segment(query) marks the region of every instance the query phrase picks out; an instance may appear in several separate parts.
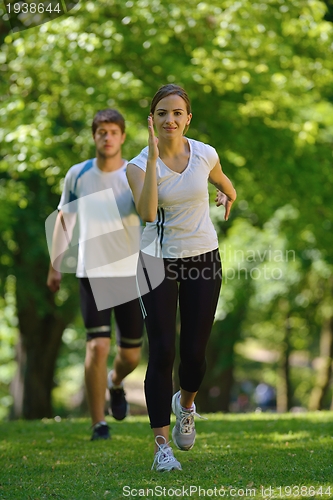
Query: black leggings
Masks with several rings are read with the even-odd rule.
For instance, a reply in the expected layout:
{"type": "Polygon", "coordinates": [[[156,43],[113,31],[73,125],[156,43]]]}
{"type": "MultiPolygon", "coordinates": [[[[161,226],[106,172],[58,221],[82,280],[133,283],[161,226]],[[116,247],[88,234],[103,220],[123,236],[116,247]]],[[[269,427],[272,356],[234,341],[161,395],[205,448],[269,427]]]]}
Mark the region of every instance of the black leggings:
{"type": "Polygon", "coordinates": [[[175,355],[176,322],[177,300],[179,296],[180,319],[181,323],[180,336],[180,356],[179,377],[181,389],[191,392],[198,391],[206,370],[205,352],[214,318],[221,286],[222,274],[220,258],[218,250],[185,259],[164,259],[165,277],[160,285],[142,297],[147,314],[146,325],[149,343],[149,358],[145,381],[145,391],[147,407],[152,428],[170,425],[170,413],[173,388],[172,381],[172,374],[175,355]]]}

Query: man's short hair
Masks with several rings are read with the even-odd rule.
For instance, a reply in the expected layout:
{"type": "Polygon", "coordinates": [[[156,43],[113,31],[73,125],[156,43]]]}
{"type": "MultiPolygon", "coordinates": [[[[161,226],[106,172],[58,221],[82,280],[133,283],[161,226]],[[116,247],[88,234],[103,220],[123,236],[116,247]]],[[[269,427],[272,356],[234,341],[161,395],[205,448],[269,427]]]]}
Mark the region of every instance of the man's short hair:
{"type": "Polygon", "coordinates": [[[114,123],[118,125],[123,133],[125,133],[125,120],[123,116],[117,110],[113,109],[107,109],[98,111],[94,117],[92,124],[92,132],[94,136],[98,126],[102,123],[114,123]]]}

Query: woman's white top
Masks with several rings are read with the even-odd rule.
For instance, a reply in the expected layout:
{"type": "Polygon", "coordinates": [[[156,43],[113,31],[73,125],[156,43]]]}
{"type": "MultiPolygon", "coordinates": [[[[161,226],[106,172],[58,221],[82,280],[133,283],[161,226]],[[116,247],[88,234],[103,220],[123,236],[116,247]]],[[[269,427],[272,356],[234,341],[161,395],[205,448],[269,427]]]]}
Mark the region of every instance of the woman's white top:
{"type": "MultiPolygon", "coordinates": [[[[190,155],[187,167],[182,173],[174,172],[158,157],[157,162],[158,206],[156,219],[152,222],[147,222],[143,232],[141,243],[141,249],[144,253],[158,257],[169,258],[184,258],[202,254],[218,248],[218,238],[209,214],[208,179],[211,171],[218,161],[218,154],[214,148],[201,142],[187,138],[190,150],[190,155]]],[[[144,171],[146,170],[148,155],[148,146],[128,163],[134,164],[144,171]]]]}

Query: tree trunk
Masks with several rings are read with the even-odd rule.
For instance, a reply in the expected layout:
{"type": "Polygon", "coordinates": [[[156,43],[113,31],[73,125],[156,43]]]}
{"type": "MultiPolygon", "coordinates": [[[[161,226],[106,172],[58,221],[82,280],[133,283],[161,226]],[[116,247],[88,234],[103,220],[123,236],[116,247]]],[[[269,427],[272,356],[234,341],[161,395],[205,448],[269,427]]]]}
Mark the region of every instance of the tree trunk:
{"type": "Polygon", "coordinates": [[[234,381],[233,373],[234,367],[234,345],[237,339],[238,333],[236,328],[232,329],[233,323],[230,324],[226,321],[219,321],[214,324],[212,334],[208,344],[206,353],[207,369],[202,385],[196,397],[196,403],[199,411],[206,412],[229,412],[231,393],[234,381]]]}
{"type": "Polygon", "coordinates": [[[289,315],[288,315],[285,322],[285,332],[283,341],[281,344],[280,358],[278,370],[277,397],[277,412],[283,413],[288,411],[291,407],[291,396],[290,373],[290,365],[289,361],[290,353],[290,329],[291,331],[290,322],[289,315]]]}
{"type": "Polygon", "coordinates": [[[17,246],[12,255],[13,262],[8,272],[16,277],[16,307],[20,333],[16,350],[18,369],[11,386],[14,401],[10,418],[38,419],[52,416],[51,392],[54,385],[53,378],[63,330],[75,316],[78,309],[78,299],[77,284],[74,277],[65,276],[62,282],[62,299],[58,306],[55,301],[55,295],[48,290],[46,283],[49,261],[45,238],[45,221],[58,201],[58,196],[51,192],[39,170],[30,170],[29,175],[20,177],[20,182],[24,183],[24,189],[29,202],[25,208],[16,207],[12,215],[12,224],[13,238],[17,246]]]}
{"type": "Polygon", "coordinates": [[[24,374],[26,363],[26,357],[24,349],[22,345],[22,339],[21,334],[18,341],[16,348],[16,352],[17,370],[10,387],[13,398],[13,404],[11,408],[10,415],[10,419],[19,418],[23,416],[23,403],[24,381],[24,374]]]}
{"type": "Polygon", "coordinates": [[[63,331],[69,322],[73,319],[76,309],[72,307],[60,308],[55,305],[54,296],[49,293],[45,284],[42,290],[47,298],[49,307],[41,309],[36,299],[26,288],[26,282],[18,279],[16,292],[20,337],[16,349],[17,355],[18,369],[11,386],[14,402],[10,416],[11,419],[23,418],[28,419],[38,419],[52,416],[52,408],[51,395],[54,384],[53,379],[63,331]]]}
{"type": "Polygon", "coordinates": [[[199,411],[206,412],[221,412],[228,413],[230,405],[231,393],[234,381],[233,372],[233,366],[231,365],[221,371],[217,377],[210,378],[208,374],[208,384],[204,382],[196,398],[196,402],[199,411]]]}
{"type": "Polygon", "coordinates": [[[309,401],[309,410],[322,410],[324,399],[328,390],[332,373],[333,349],[333,316],[324,323],[321,331],[320,344],[320,365],[318,371],[316,384],[311,393],[309,401]]]}
{"type": "MultiPolygon", "coordinates": [[[[225,333],[221,327],[222,322],[218,322],[212,327],[216,335],[212,335],[207,347],[206,353],[207,369],[204,379],[196,397],[195,402],[199,412],[229,412],[231,392],[234,381],[233,374],[233,359],[234,339],[229,335],[225,333]],[[219,343],[223,339],[225,343],[224,348],[220,347],[219,343]]],[[[176,353],[173,376],[174,384],[174,391],[178,391],[180,387],[178,372],[179,362],[180,364],[179,345],[180,318],[178,310],[177,319],[177,332],[176,353]]]]}

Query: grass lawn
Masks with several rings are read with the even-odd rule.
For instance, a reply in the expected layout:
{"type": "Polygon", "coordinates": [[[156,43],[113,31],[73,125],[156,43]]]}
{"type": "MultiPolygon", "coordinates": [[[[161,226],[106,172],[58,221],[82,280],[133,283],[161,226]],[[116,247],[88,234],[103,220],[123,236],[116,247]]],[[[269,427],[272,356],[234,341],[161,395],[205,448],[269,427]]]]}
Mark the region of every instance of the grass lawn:
{"type": "Polygon", "coordinates": [[[0,499],[15,500],[65,499],[69,500],[155,498],[278,498],[304,499],[311,498],[326,500],[333,498],[333,413],[327,412],[302,414],[238,414],[234,415],[208,414],[208,421],[197,420],[196,426],[198,434],[195,446],[190,452],[174,451],[184,470],[161,473],[150,470],[153,458],[153,439],[146,416],[129,417],[123,422],[111,421],[112,441],[90,442],[89,419],[4,422],[0,424],[0,499]]]}

